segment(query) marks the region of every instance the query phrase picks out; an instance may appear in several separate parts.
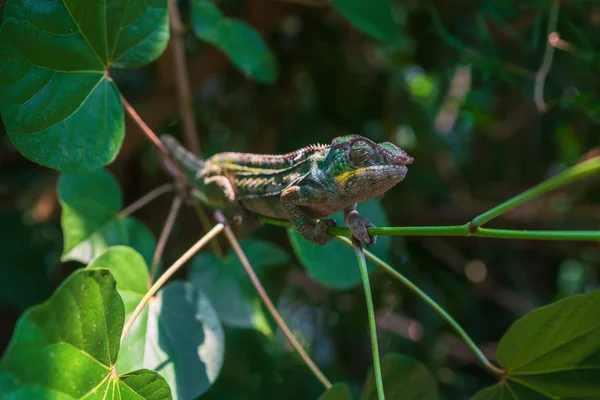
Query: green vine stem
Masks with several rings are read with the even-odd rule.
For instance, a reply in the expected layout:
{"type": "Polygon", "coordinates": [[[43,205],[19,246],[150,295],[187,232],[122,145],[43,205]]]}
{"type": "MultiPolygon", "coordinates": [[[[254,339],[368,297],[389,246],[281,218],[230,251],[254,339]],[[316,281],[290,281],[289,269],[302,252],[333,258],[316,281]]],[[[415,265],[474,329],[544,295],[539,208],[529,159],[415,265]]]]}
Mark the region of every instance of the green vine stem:
{"type": "Polygon", "coordinates": [[[370,333],[373,358],[373,366],[378,398],[380,400],[384,400],[385,398],[383,387],[382,377],[378,347],[375,314],[370,286],[369,277],[362,245],[356,238],[352,238],[352,244],[354,248],[363,284],[365,294],[370,333]]]}
{"type": "Polygon", "coordinates": [[[471,223],[471,227],[479,227],[493,219],[545,193],[567,184],[593,175],[600,172],[600,157],[595,157],[573,166],[526,191],[480,215],[473,219],[471,223]]]}
{"type": "MultiPolygon", "coordinates": [[[[494,365],[483,353],[473,340],[453,317],[449,314],[436,302],[407,278],[385,262],[370,252],[365,250],[364,254],[378,266],[391,275],[418,296],[437,312],[457,333],[461,338],[474,353],[488,371],[496,375],[501,376],[505,374],[503,370],[494,365]]],[[[345,245],[349,247],[353,247],[352,242],[347,238],[338,236],[337,239],[345,245]]]]}

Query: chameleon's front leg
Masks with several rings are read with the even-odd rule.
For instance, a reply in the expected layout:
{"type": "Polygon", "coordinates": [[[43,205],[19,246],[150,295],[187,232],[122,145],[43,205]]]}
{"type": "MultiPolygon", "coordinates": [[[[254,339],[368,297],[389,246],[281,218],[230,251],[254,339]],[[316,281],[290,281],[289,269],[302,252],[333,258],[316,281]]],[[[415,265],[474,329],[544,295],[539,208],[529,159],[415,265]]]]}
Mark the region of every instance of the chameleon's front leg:
{"type": "Polygon", "coordinates": [[[344,208],[344,222],[348,227],[354,237],[355,237],[363,243],[368,247],[372,247],[376,241],[376,236],[373,236],[368,233],[367,228],[376,226],[364,217],[360,215],[356,209],[356,203],[352,204],[354,205],[344,208]]]}
{"type": "Polygon", "coordinates": [[[321,245],[326,244],[334,237],[326,232],[328,228],[336,225],[335,221],[331,219],[321,219],[318,223],[314,223],[313,219],[310,218],[298,207],[304,205],[310,205],[307,198],[301,187],[297,186],[292,186],[283,191],[280,198],[283,209],[288,215],[295,229],[308,241],[321,245]]]}

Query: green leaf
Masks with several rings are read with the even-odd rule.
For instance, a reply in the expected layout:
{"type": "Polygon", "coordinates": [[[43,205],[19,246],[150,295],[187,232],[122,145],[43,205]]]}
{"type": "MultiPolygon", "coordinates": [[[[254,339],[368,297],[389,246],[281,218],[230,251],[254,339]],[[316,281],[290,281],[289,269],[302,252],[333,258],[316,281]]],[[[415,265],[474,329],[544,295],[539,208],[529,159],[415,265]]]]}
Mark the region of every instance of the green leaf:
{"type": "Polygon", "coordinates": [[[124,114],[116,84],[107,76],[110,68],[135,68],[149,63],[162,53],[168,40],[167,0],[136,0],[88,1],[72,0],[52,1],[9,0],[4,13],[0,36],[0,110],[11,141],[20,152],[33,161],[49,167],[72,172],[90,171],[110,163],[116,156],[124,136],[124,114]]]}
{"type": "Polygon", "coordinates": [[[352,400],[351,392],[349,388],[346,384],[342,383],[336,383],[320,396],[318,400],[352,400]]]}
{"type": "Polygon", "coordinates": [[[194,31],[197,37],[212,44],[227,54],[233,63],[241,70],[253,79],[265,83],[273,83],[277,77],[278,71],[276,59],[260,35],[254,28],[242,21],[232,18],[224,17],[216,6],[209,0],[192,0],[192,19],[194,31]]]}
{"type": "Polygon", "coordinates": [[[0,392],[9,398],[40,399],[100,398],[143,399],[161,400],[171,398],[169,386],[161,376],[151,371],[136,371],[119,377],[112,369],[119,353],[120,339],[124,322],[124,307],[116,288],[116,283],[108,270],[78,270],[70,276],[45,303],[31,308],[20,318],[10,344],[0,363],[0,392]]]}
{"type": "Polygon", "coordinates": [[[122,244],[132,246],[141,253],[148,264],[151,262],[156,245],[155,239],[145,226],[132,217],[120,218],[118,214],[122,207],[122,196],[117,182],[107,171],[100,169],[85,175],[61,174],[58,183],[58,194],[62,209],[61,221],[64,238],[64,248],[61,260],[75,260],[87,263],[94,257],[112,245],[122,244]]]}
{"type": "MultiPolygon", "coordinates": [[[[210,253],[201,253],[193,259],[190,272],[190,280],[193,285],[201,290],[208,298],[222,321],[228,325],[240,328],[257,328],[267,335],[271,333],[260,305],[260,301],[253,288],[248,287],[248,277],[233,250],[222,260],[210,253]]],[[[263,270],[270,267],[289,264],[291,260],[289,255],[276,245],[262,240],[245,240],[240,243],[242,248],[256,272],[259,273],[263,270]]]]}
{"type": "MultiPolygon", "coordinates": [[[[407,356],[396,354],[391,354],[383,358],[381,365],[383,385],[384,389],[385,397],[390,399],[417,400],[438,400],[437,382],[427,368],[417,361],[407,356]]],[[[374,376],[372,368],[368,376],[361,396],[361,400],[377,400],[377,394],[374,376]]]]}
{"type": "MultiPolygon", "coordinates": [[[[548,397],[532,390],[515,382],[503,381],[505,382],[491,386],[480,391],[471,400],[550,400],[554,397],[548,397]]],[[[580,400],[586,400],[584,399],[577,399],[580,400]]]]}
{"type": "MultiPolygon", "coordinates": [[[[161,373],[173,390],[173,397],[182,399],[195,398],[208,390],[218,375],[222,366],[224,351],[224,336],[216,313],[205,296],[189,284],[181,282],[172,282],[164,287],[142,312],[124,339],[121,345],[121,355],[116,364],[116,372],[142,368],[152,369],[161,373]]],[[[134,250],[124,246],[116,246],[110,248],[89,263],[88,268],[107,268],[113,275],[117,283],[117,289],[124,302],[127,321],[147,291],[148,269],[141,255],[134,250]]]]}
{"type": "Polygon", "coordinates": [[[536,398],[545,399],[600,398],[600,382],[598,378],[600,371],[600,290],[583,295],[569,297],[547,306],[532,311],[515,322],[500,340],[497,351],[498,364],[508,372],[502,383],[487,389],[488,393],[498,393],[511,392],[514,398],[523,399],[536,398]],[[528,393],[520,396],[519,392],[528,393]]]}
{"type": "MultiPolygon", "coordinates": [[[[359,268],[353,251],[335,240],[324,246],[320,246],[309,242],[304,239],[294,229],[289,229],[288,233],[291,243],[298,258],[307,271],[309,275],[326,286],[335,289],[348,289],[360,284],[361,280],[359,268]]],[[[371,200],[358,205],[358,212],[377,226],[389,226],[388,220],[378,200],[371,200]]],[[[388,255],[391,244],[391,237],[379,236],[375,246],[370,250],[379,257],[385,260],[389,259],[388,255]]],[[[339,226],[344,226],[342,211],[333,216],[339,226]]],[[[368,262],[368,267],[370,271],[374,270],[374,265],[368,262]]]]}
{"type": "Polygon", "coordinates": [[[396,22],[393,17],[392,0],[331,0],[330,4],[356,27],[366,34],[376,39],[391,42],[399,42],[401,33],[396,22]]]}

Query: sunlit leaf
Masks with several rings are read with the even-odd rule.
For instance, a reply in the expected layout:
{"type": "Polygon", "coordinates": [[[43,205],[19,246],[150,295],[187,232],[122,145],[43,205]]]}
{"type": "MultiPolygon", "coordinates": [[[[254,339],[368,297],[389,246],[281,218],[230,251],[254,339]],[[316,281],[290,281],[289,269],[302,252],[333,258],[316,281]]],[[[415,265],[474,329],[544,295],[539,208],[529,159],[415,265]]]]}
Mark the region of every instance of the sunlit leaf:
{"type": "MultiPolygon", "coordinates": [[[[396,354],[390,354],[382,359],[381,363],[383,387],[386,398],[392,399],[415,400],[438,400],[437,382],[427,368],[417,361],[407,356],[396,354]]],[[[362,391],[361,400],[377,400],[377,394],[375,380],[372,368],[371,369],[362,391]]]]}
{"type": "Polygon", "coordinates": [[[64,241],[63,260],[75,260],[87,263],[94,257],[112,245],[129,245],[139,251],[144,257],[147,263],[151,262],[156,244],[152,235],[145,226],[132,217],[119,217],[118,213],[122,207],[122,196],[117,181],[106,171],[102,169],[83,175],[63,174],[59,177],[58,187],[58,194],[62,209],[61,225],[63,229],[64,241]]]}
{"type": "MultiPolygon", "coordinates": [[[[346,289],[358,285],[361,281],[360,273],[354,252],[342,244],[334,240],[323,247],[309,242],[304,239],[294,229],[289,229],[288,234],[296,255],[311,277],[331,288],[340,289],[346,289]]],[[[377,226],[388,226],[389,224],[384,212],[377,200],[371,200],[358,205],[358,212],[377,226]]],[[[390,249],[391,241],[390,237],[379,236],[375,246],[369,250],[384,260],[389,259],[388,254],[390,249]]],[[[344,226],[343,213],[339,212],[332,217],[336,220],[339,226],[344,226]]],[[[368,270],[373,270],[374,266],[368,262],[368,270]]]]}
{"type": "Polygon", "coordinates": [[[223,16],[218,8],[209,0],[192,0],[192,19],[195,34],[201,39],[214,45],[225,53],[238,68],[255,80],[266,83],[273,83],[277,77],[278,73],[277,61],[258,32],[251,26],[240,20],[223,16]]]}
{"type": "Polygon", "coordinates": [[[20,318],[10,344],[0,363],[0,393],[8,398],[23,399],[64,399],[85,398],[147,399],[158,400],[171,398],[169,386],[161,376],[154,371],[140,370],[119,376],[112,370],[119,354],[121,332],[124,324],[124,305],[116,289],[116,283],[108,270],[78,270],[70,276],[45,303],[31,308],[20,318]]]}
{"type": "Polygon", "coordinates": [[[0,34],[0,110],[11,141],[20,152],[30,159],[48,167],[74,172],[89,171],[110,163],[116,156],[124,136],[124,116],[119,94],[114,83],[108,76],[109,68],[133,68],[149,63],[160,55],[165,48],[169,35],[167,19],[167,0],[137,0],[87,1],[72,0],[50,1],[8,0],[4,13],[0,34]]]}
{"type": "MultiPolygon", "coordinates": [[[[224,341],[223,332],[216,313],[205,296],[190,284],[181,282],[173,282],[166,285],[142,312],[124,339],[121,345],[121,354],[116,364],[116,371],[120,372],[141,368],[146,368],[158,371],[170,385],[175,399],[195,398],[208,390],[219,374],[223,362],[224,350],[224,341]]],[[[141,255],[134,250],[124,246],[116,246],[110,248],[89,263],[88,268],[107,268],[113,275],[117,283],[117,288],[125,305],[126,321],[130,318],[133,311],[147,291],[149,274],[147,267],[141,255]]]]}

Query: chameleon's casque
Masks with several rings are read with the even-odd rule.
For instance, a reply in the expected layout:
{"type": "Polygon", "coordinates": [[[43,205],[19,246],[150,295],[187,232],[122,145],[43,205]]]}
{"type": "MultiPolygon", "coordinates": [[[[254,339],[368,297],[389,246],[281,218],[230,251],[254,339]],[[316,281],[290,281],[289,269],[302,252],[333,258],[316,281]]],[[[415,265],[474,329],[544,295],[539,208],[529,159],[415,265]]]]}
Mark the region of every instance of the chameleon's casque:
{"type": "Polygon", "coordinates": [[[375,237],[369,235],[366,229],[373,226],[369,221],[357,213],[355,204],[381,195],[405,178],[408,165],[414,160],[401,149],[389,142],[378,144],[360,135],[349,135],[338,137],[329,145],[311,145],[291,153],[280,155],[263,155],[229,152],[216,154],[206,160],[200,160],[190,153],[171,136],[164,135],[161,139],[171,155],[191,181],[193,196],[209,206],[221,209],[231,216],[243,214],[245,210],[261,215],[289,220],[303,237],[312,242],[319,244],[326,244],[332,237],[326,233],[327,228],[335,225],[335,221],[323,218],[343,209],[345,220],[353,235],[368,246],[375,244],[375,237]]]}

